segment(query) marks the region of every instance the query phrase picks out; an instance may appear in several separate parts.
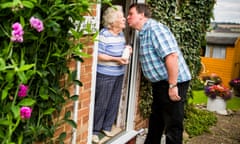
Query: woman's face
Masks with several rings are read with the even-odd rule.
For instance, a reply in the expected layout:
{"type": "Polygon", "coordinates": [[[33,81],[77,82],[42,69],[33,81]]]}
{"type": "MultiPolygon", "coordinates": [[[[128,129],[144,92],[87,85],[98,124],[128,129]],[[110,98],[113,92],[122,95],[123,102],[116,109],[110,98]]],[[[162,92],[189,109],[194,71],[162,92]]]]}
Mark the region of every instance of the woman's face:
{"type": "Polygon", "coordinates": [[[113,22],[112,26],[115,28],[124,29],[126,26],[126,20],[122,12],[117,12],[117,17],[115,21],[113,22]]]}

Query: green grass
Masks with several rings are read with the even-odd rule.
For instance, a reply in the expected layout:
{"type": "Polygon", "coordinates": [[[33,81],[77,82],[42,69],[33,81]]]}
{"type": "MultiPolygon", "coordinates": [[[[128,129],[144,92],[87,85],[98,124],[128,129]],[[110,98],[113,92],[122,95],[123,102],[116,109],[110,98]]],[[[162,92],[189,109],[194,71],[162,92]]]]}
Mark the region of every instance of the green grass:
{"type": "MultiPolygon", "coordinates": [[[[206,106],[208,97],[205,95],[203,90],[199,90],[201,91],[193,91],[193,99],[190,98],[189,101],[189,103],[196,104],[205,104],[206,106]]],[[[233,96],[230,100],[227,100],[227,109],[236,110],[240,110],[240,97],[233,96]]]]}

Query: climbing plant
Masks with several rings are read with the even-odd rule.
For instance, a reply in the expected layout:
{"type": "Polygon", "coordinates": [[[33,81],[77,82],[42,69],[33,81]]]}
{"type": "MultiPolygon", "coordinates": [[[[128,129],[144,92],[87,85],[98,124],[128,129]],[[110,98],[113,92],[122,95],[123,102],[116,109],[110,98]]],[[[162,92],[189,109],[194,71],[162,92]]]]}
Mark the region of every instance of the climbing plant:
{"type": "Polygon", "coordinates": [[[206,45],[206,33],[210,27],[211,19],[213,16],[213,8],[216,0],[184,0],[179,0],[178,4],[176,0],[162,1],[153,0],[149,0],[148,3],[152,8],[153,17],[169,27],[174,34],[183,53],[191,72],[194,79],[199,73],[201,68],[200,59],[200,53],[201,47],[206,45]]]}
{"type": "MultiPolygon", "coordinates": [[[[206,45],[206,32],[210,29],[211,19],[213,16],[213,11],[215,0],[170,0],[166,1],[152,0],[148,0],[147,2],[151,8],[152,12],[152,17],[164,24],[168,26],[174,34],[177,40],[186,61],[190,69],[191,73],[193,79],[196,79],[199,74],[201,67],[200,51],[202,47],[206,45]]],[[[191,88],[188,94],[189,97],[192,97],[191,88]]],[[[144,84],[143,87],[149,86],[149,84],[144,84]]],[[[141,89],[146,89],[145,87],[141,89]]],[[[145,101],[143,98],[142,101],[145,101]]],[[[148,103],[144,102],[142,103],[148,103]]]]}
{"type": "Polygon", "coordinates": [[[82,57],[87,56],[82,50],[84,46],[84,42],[81,38],[86,37],[84,34],[91,31],[91,26],[81,27],[81,25],[84,21],[84,16],[91,13],[91,8],[92,4],[96,4],[96,1],[82,0],[1,0],[0,5],[0,97],[0,144],[31,144],[34,142],[43,142],[47,144],[56,143],[63,143],[66,133],[64,130],[59,135],[55,136],[55,131],[64,123],[68,123],[71,127],[76,127],[76,123],[71,118],[71,112],[62,110],[66,103],[78,99],[78,96],[70,94],[69,87],[75,85],[82,85],[80,81],[76,79],[76,73],[68,67],[69,62],[74,61],[83,61],[82,57]]]}

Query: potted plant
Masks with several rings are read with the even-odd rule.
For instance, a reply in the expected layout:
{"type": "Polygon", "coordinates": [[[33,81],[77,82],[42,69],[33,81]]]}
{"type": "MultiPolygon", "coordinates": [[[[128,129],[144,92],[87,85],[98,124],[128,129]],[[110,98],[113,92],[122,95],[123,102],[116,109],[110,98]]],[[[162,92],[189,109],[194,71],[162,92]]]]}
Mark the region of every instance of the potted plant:
{"type": "Polygon", "coordinates": [[[231,98],[232,94],[229,88],[226,87],[222,85],[218,84],[219,85],[215,85],[207,86],[205,88],[205,92],[206,96],[207,96],[212,99],[216,99],[218,97],[224,100],[227,100],[231,98]]]}
{"type": "Polygon", "coordinates": [[[240,97],[240,78],[234,78],[236,79],[232,79],[229,83],[229,86],[233,89],[234,93],[234,95],[240,97]]]}
{"type": "Polygon", "coordinates": [[[208,98],[207,106],[207,110],[211,111],[215,111],[220,114],[226,115],[227,114],[226,107],[226,100],[228,100],[232,97],[232,93],[231,90],[223,85],[222,86],[222,81],[220,77],[219,76],[215,74],[211,74],[210,76],[205,76],[203,80],[205,81],[205,87],[204,91],[206,95],[208,98]]]}

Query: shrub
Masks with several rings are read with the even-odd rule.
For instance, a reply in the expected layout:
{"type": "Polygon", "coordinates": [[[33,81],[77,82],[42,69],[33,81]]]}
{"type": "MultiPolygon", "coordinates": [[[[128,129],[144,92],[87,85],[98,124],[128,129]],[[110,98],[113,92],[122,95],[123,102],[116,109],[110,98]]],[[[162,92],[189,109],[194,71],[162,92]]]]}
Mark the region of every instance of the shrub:
{"type": "Polygon", "coordinates": [[[201,79],[197,78],[195,79],[194,79],[190,82],[192,82],[192,90],[203,90],[204,88],[204,83],[201,79]]]}
{"type": "Polygon", "coordinates": [[[189,134],[189,137],[192,137],[200,135],[204,133],[205,132],[209,132],[209,127],[213,125],[217,122],[217,117],[211,112],[205,110],[201,110],[196,108],[192,105],[189,105],[186,110],[186,118],[184,120],[184,124],[186,132],[189,134]]]}

